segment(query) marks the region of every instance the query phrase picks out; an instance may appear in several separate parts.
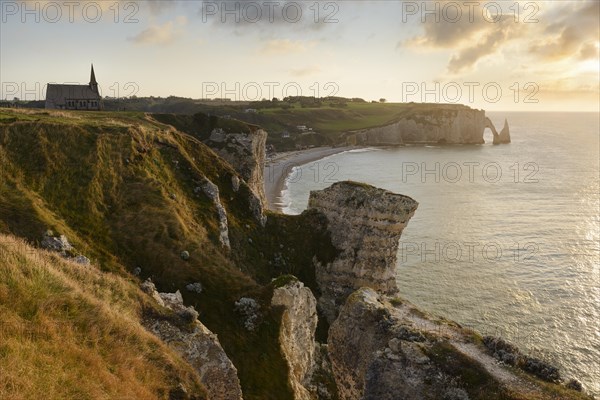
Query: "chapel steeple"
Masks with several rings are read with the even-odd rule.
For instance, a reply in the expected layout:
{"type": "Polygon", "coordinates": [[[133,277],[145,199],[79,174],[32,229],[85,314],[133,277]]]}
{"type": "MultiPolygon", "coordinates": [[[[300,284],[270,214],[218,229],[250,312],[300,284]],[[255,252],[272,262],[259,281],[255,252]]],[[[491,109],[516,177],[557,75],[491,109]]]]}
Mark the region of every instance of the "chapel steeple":
{"type": "Polygon", "coordinates": [[[98,88],[98,84],[96,80],[93,64],[91,66],[91,74],[89,86],[95,93],[99,94],[98,88]]]}

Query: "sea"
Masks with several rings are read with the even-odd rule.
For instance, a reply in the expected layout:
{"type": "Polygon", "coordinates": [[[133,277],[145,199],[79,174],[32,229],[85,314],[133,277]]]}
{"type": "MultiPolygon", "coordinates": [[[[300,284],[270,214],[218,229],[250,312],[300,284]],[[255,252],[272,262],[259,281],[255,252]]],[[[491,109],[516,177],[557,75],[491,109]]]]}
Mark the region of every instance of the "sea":
{"type": "Polygon", "coordinates": [[[600,397],[600,113],[569,113],[487,112],[490,118],[500,130],[505,118],[509,121],[512,144],[492,145],[492,133],[486,129],[484,145],[432,146],[416,146],[357,149],[337,154],[293,169],[287,178],[282,198],[285,213],[297,214],[306,209],[310,191],[324,188],[337,181],[350,180],[363,182],[411,197],[420,203],[417,211],[403,232],[398,252],[397,280],[401,296],[423,309],[477,330],[483,334],[499,336],[519,346],[525,352],[559,367],[564,378],[578,378],[588,393],[600,397]]]}

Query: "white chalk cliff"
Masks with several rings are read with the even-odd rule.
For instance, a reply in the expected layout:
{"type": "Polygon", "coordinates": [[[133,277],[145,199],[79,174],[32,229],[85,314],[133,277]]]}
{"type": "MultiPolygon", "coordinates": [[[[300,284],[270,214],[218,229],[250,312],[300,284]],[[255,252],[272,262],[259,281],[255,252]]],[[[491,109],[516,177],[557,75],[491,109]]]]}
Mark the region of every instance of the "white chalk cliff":
{"type": "Polygon", "coordinates": [[[400,117],[394,122],[381,126],[349,132],[345,135],[347,144],[360,145],[395,145],[424,143],[437,144],[485,144],[484,133],[486,128],[490,128],[494,136],[494,144],[510,143],[510,137],[508,133],[508,122],[505,122],[506,134],[502,136],[498,134],[495,128],[483,110],[474,109],[461,105],[454,105],[436,104],[425,110],[416,109],[400,117]]]}
{"type": "Polygon", "coordinates": [[[327,217],[327,228],[331,234],[332,243],[340,252],[337,258],[330,264],[316,266],[316,276],[321,292],[319,306],[331,323],[335,318],[338,309],[352,292],[363,286],[370,287],[382,293],[393,294],[397,292],[396,276],[395,272],[397,251],[401,234],[419,204],[411,198],[367,185],[353,182],[339,182],[323,190],[310,192],[309,209],[315,209],[327,217]]]}

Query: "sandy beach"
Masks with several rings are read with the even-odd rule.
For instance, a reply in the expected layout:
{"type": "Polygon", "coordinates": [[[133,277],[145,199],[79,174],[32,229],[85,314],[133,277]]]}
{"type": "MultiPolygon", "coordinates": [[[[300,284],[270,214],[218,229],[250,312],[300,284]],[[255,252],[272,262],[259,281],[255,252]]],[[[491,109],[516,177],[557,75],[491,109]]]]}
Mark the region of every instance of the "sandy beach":
{"type": "Polygon", "coordinates": [[[316,161],[325,157],[335,154],[354,149],[354,146],[346,146],[342,147],[323,147],[294,151],[278,153],[269,158],[266,163],[264,172],[265,192],[267,199],[269,209],[275,211],[282,211],[283,205],[281,201],[281,196],[282,192],[285,188],[285,182],[286,178],[292,170],[292,168],[316,161]]]}

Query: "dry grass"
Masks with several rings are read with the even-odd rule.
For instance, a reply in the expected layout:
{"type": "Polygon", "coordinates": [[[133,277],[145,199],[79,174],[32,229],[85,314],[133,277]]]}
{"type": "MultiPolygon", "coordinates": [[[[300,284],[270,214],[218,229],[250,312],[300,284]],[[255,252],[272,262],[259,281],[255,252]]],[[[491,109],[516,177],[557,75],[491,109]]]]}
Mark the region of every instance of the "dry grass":
{"type": "Polygon", "coordinates": [[[147,300],[135,285],[121,278],[99,271],[94,267],[84,267],[61,259],[55,255],[34,249],[21,240],[0,234],[0,398],[9,400],[52,399],[155,399],[168,398],[170,391],[180,383],[202,398],[204,392],[195,373],[188,365],[157,339],[143,329],[139,322],[140,309],[147,300]]]}

